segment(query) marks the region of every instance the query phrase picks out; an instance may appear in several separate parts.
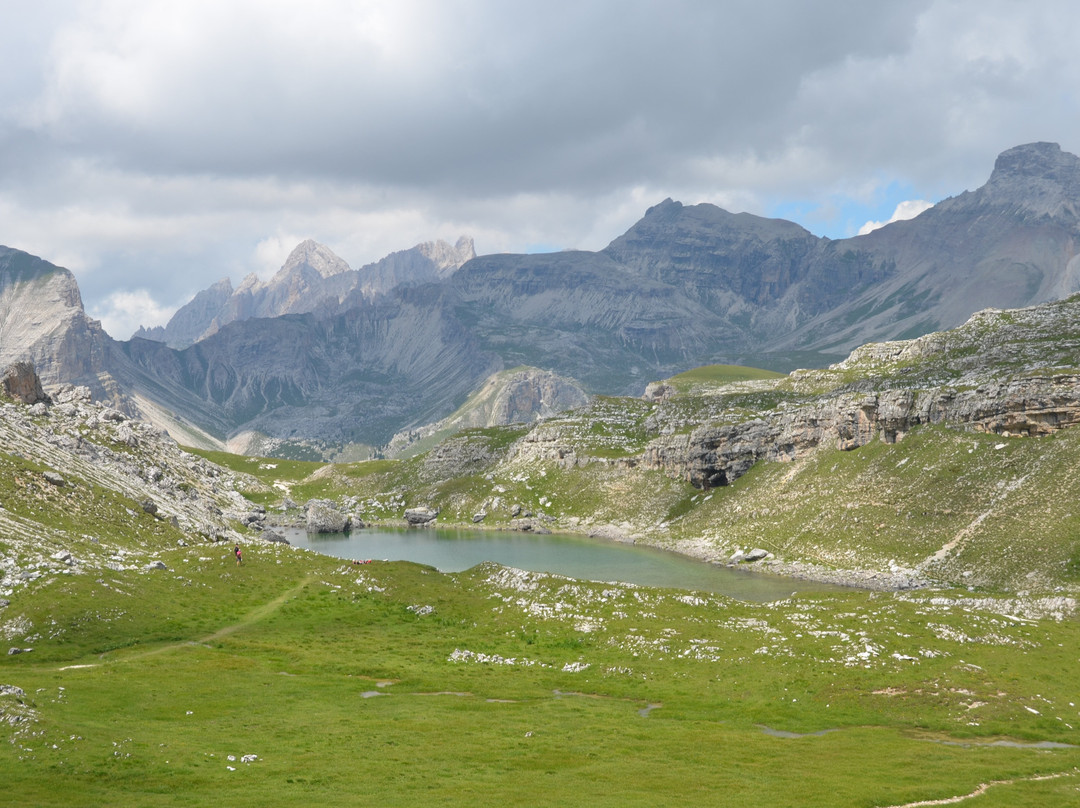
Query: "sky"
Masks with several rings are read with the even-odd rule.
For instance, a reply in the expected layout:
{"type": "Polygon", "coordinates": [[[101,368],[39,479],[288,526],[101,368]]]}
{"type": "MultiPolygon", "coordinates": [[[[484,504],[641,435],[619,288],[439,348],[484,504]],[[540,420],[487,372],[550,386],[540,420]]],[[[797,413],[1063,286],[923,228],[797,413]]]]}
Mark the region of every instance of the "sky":
{"type": "Polygon", "coordinates": [[[197,292],[224,277],[271,276],[299,242],[310,237],[328,246],[355,268],[424,241],[471,235],[480,254],[603,248],[665,197],[795,221],[819,236],[847,237],[985,183],[1001,150],[1043,139],[1080,154],[1080,5],[1068,0],[906,0],[900,3],[865,0],[542,0],[167,0],[0,0],[0,244],[32,253],[74,271],[88,312],[121,340],[139,325],[159,325],[197,292]]]}

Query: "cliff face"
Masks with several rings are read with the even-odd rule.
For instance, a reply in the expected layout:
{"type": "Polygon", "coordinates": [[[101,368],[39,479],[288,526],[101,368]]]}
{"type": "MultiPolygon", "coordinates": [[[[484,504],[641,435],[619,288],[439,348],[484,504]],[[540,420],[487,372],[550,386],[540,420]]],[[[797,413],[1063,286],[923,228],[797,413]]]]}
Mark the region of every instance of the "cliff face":
{"type": "Polygon", "coordinates": [[[397,433],[386,446],[386,456],[394,457],[418,453],[457,432],[468,429],[531,423],[576,408],[586,406],[591,399],[588,393],[573,380],[534,368],[516,368],[494,374],[453,414],[437,422],[397,433]]]}
{"type": "Polygon", "coordinates": [[[19,361],[32,362],[45,384],[53,384],[63,381],[93,382],[104,368],[108,339],[99,322],[86,317],[76,279],[69,271],[20,251],[0,246],[0,367],[19,361]]]}
{"type": "Polygon", "coordinates": [[[1080,423],[1080,375],[1070,374],[1060,376],[1034,377],[991,383],[972,390],[956,391],[948,388],[928,391],[890,390],[873,393],[847,394],[805,406],[774,413],[739,424],[703,425],[686,434],[655,439],[636,460],[643,468],[659,470],[683,478],[700,489],[731,484],[759,461],[792,461],[825,444],[849,451],[879,439],[892,444],[918,425],[941,424],[1007,436],[1041,436],[1080,423]]]}

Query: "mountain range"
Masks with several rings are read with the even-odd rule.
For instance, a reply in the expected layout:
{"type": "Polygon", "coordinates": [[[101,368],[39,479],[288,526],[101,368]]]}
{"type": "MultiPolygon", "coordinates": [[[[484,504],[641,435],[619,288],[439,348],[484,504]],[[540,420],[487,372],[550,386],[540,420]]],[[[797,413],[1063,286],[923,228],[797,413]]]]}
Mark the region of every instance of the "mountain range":
{"type": "Polygon", "coordinates": [[[163,328],[143,330],[128,342],[113,341],[85,312],[72,274],[18,250],[0,249],[0,362],[31,359],[46,384],[68,381],[91,386],[96,395],[167,428],[183,442],[253,451],[333,456],[356,446],[381,447],[396,433],[446,418],[493,374],[518,366],[536,367],[573,380],[587,393],[641,394],[647,382],[707,363],[747,364],[780,370],[829,364],[864,342],[911,337],[958,325],[980,308],[1013,308],[1056,299],[1080,290],[1080,159],[1051,143],[1032,143],[1002,152],[986,185],[940,202],[912,220],[896,222],[864,236],[835,240],[817,237],[794,223],[665,199],[603,250],[475,256],[471,240],[421,245],[355,271],[323,245],[305,241],[268,283],[251,276],[235,289],[227,279],[200,293],[163,328]]]}

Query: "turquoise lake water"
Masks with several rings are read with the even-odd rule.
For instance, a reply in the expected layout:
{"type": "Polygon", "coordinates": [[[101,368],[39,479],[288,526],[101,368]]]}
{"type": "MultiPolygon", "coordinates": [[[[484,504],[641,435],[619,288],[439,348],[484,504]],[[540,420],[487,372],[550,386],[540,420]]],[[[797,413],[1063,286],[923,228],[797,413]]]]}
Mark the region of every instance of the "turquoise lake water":
{"type": "Polygon", "coordinates": [[[345,534],[309,534],[298,528],[284,532],[290,544],[340,558],[354,560],[406,560],[431,566],[443,572],[460,572],[485,561],[536,572],[547,572],[585,580],[610,581],[702,591],[726,595],[742,600],[762,602],[780,599],[797,592],[837,590],[837,587],[724,567],[653,548],[586,537],[554,534],[540,535],[513,532],[430,529],[367,529],[345,534]]]}

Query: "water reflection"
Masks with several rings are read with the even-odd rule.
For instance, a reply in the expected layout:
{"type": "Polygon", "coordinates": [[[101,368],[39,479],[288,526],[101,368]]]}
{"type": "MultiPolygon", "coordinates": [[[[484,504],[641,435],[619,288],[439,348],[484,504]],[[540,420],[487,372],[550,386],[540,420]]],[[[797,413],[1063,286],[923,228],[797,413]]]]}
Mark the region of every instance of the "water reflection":
{"type": "Polygon", "coordinates": [[[407,560],[432,566],[444,572],[462,571],[485,561],[537,572],[550,572],[578,579],[623,582],[652,586],[673,587],[717,593],[743,600],[762,602],[780,599],[798,591],[827,591],[837,587],[730,569],[652,548],[569,535],[537,535],[512,532],[429,529],[366,529],[346,534],[307,534],[303,529],[292,529],[285,533],[291,544],[340,558],[356,560],[407,560]]]}

